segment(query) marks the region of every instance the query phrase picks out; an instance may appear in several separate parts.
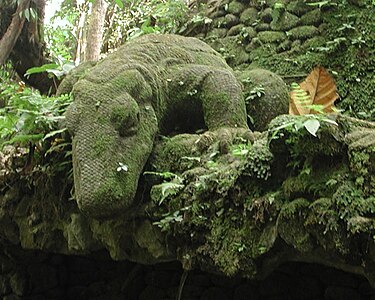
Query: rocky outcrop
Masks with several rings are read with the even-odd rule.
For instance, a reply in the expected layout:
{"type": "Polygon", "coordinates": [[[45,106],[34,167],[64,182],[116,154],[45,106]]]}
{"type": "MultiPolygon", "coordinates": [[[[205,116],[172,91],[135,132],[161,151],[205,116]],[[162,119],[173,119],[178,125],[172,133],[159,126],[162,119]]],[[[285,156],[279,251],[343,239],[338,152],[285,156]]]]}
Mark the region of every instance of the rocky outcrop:
{"type": "MultiPolygon", "coordinates": [[[[158,141],[147,168],[150,172],[142,176],[137,194],[138,207],[128,213],[109,220],[96,220],[82,214],[74,201],[70,200],[71,179],[50,165],[47,173],[41,166],[32,174],[10,171],[3,180],[1,202],[0,234],[3,240],[26,249],[42,249],[49,252],[86,255],[99,250],[107,250],[114,260],[129,260],[148,264],[176,260],[181,261],[185,269],[199,268],[215,273],[252,278],[263,278],[283,263],[290,261],[314,262],[365,276],[374,284],[373,232],[374,228],[374,127],[372,123],[340,117],[335,122],[327,117],[315,119],[321,125],[316,138],[306,130],[311,119],[304,117],[280,117],[273,120],[269,130],[258,136],[253,144],[234,139],[231,144],[223,144],[220,137],[212,136],[212,145],[196,154],[189,141],[199,139],[200,135],[179,135],[158,141]],[[160,182],[160,177],[165,178],[165,182],[160,182]]],[[[16,170],[26,158],[11,154],[7,165],[16,170]]]]}

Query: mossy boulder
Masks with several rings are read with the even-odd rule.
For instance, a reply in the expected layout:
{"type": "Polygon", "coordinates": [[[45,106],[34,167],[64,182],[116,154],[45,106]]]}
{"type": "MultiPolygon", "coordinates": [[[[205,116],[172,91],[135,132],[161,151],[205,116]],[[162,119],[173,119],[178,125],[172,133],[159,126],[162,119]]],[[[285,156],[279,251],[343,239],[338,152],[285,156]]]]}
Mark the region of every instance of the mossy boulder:
{"type": "Polygon", "coordinates": [[[264,31],[268,31],[272,29],[271,28],[270,24],[266,23],[260,23],[255,26],[255,30],[258,32],[264,31]]]}
{"type": "Polygon", "coordinates": [[[249,25],[253,25],[258,19],[258,11],[257,9],[253,7],[249,7],[243,11],[240,17],[240,19],[241,23],[242,23],[249,26],[249,25]]]}
{"type": "Polygon", "coordinates": [[[227,36],[227,37],[213,41],[210,44],[214,49],[224,56],[227,62],[233,66],[237,66],[249,62],[249,55],[245,50],[240,39],[236,36],[227,36]]]}
{"type": "Polygon", "coordinates": [[[288,37],[289,37],[293,40],[297,40],[297,39],[301,40],[305,40],[309,38],[311,38],[319,34],[319,29],[314,26],[310,26],[312,25],[308,26],[300,26],[292,29],[287,32],[288,37]]]}
{"type": "Polygon", "coordinates": [[[240,15],[244,10],[245,9],[245,5],[243,3],[236,1],[231,1],[228,5],[227,11],[232,14],[236,15],[240,15]]]}
{"type": "Polygon", "coordinates": [[[283,80],[276,74],[263,69],[254,69],[249,71],[245,71],[238,74],[238,78],[244,84],[244,92],[246,100],[246,106],[248,115],[251,119],[249,126],[256,131],[264,131],[267,127],[270,121],[277,116],[288,112],[289,96],[287,87],[283,80]]]}
{"type": "Polygon", "coordinates": [[[271,22],[273,19],[273,12],[272,8],[267,8],[265,9],[260,13],[260,17],[263,22],[267,23],[271,23],[271,22]]]}
{"type": "Polygon", "coordinates": [[[279,53],[290,50],[291,48],[291,43],[292,45],[291,41],[287,40],[285,40],[285,41],[279,44],[276,50],[279,53]]]}
{"type": "Polygon", "coordinates": [[[244,36],[245,40],[250,40],[256,37],[257,35],[257,33],[253,27],[244,27],[242,30],[242,35],[244,36]]]}
{"type": "Polygon", "coordinates": [[[264,31],[258,33],[258,37],[262,43],[277,43],[285,41],[287,37],[285,33],[284,32],[274,31],[264,31]]]}
{"type": "Polygon", "coordinates": [[[244,25],[243,24],[239,24],[234,26],[229,29],[227,35],[230,36],[235,36],[241,33],[241,32],[244,27],[244,25]]]}
{"type": "Polygon", "coordinates": [[[303,15],[300,20],[302,25],[310,25],[319,26],[322,20],[322,14],[320,9],[315,9],[303,15]]]}
{"type": "Polygon", "coordinates": [[[237,15],[232,14],[228,14],[224,16],[224,22],[226,27],[229,28],[235,25],[239,24],[239,17],[235,16],[237,15]]]}
{"type": "Polygon", "coordinates": [[[288,12],[284,12],[278,19],[274,19],[271,23],[271,28],[272,30],[285,31],[293,28],[299,24],[300,20],[297,16],[288,12]]]}
{"type": "Polygon", "coordinates": [[[292,1],[286,5],[286,10],[292,13],[298,15],[296,16],[301,16],[306,13],[314,9],[314,7],[313,6],[309,6],[306,2],[300,1],[296,0],[298,1],[292,1]]]}

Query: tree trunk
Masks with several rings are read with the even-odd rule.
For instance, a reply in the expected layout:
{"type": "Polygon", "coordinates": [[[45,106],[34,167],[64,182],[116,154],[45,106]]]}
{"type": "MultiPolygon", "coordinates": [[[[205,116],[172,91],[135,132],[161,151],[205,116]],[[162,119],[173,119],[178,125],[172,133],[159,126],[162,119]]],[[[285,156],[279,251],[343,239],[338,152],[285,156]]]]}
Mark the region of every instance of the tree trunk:
{"type": "Polygon", "coordinates": [[[25,17],[19,14],[26,9],[28,9],[30,4],[30,0],[22,0],[19,5],[17,9],[8,28],[3,36],[0,41],[0,65],[4,65],[10,54],[18,38],[21,33],[25,21],[25,17]]]}
{"type": "Polygon", "coordinates": [[[92,6],[92,10],[89,22],[89,25],[87,33],[87,43],[85,55],[84,60],[87,61],[95,61],[99,60],[103,38],[104,25],[105,17],[108,5],[104,0],[95,0],[92,6]]]}
{"type": "Polygon", "coordinates": [[[54,92],[55,90],[53,79],[48,77],[48,73],[35,74],[27,78],[24,75],[29,68],[43,65],[51,62],[44,56],[44,46],[43,31],[45,0],[24,0],[16,10],[10,5],[6,5],[0,6],[0,36],[2,37],[0,41],[0,56],[4,58],[4,63],[6,60],[5,55],[11,60],[14,68],[23,81],[37,89],[43,93],[54,92]],[[38,18],[29,22],[21,19],[18,13],[26,8],[31,7],[36,10],[38,18]],[[9,37],[12,31],[12,39],[9,37]],[[15,21],[16,26],[13,25],[15,21]]]}

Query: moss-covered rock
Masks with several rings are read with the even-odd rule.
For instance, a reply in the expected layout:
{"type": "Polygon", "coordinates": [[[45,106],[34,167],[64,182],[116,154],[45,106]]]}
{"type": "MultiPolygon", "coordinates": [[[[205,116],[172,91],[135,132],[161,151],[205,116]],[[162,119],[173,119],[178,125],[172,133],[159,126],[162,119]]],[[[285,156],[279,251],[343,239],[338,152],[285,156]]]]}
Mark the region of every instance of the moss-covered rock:
{"type": "Polygon", "coordinates": [[[260,12],[260,17],[263,22],[269,24],[273,19],[273,12],[272,8],[268,8],[270,7],[267,8],[260,12]]]}
{"type": "Polygon", "coordinates": [[[240,17],[240,21],[245,25],[250,26],[254,24],[258,19],[259,18],[258,14],[258,10],[254,7],[249,7],[243,11],[240,17]]]}
{"type": "Polygon", "coordinates": [[[233,26],[238,24],[239,22],[239,17],[235,16],[237,15],[231,14],[226,14],[224,18],[224,21],[225,27],[229,28],[233,26]]]}
{"type": "Polygon", "coordinates": [[[232,27],[228,30],[227,36],[234,36],[239,35],[244,27],[244,25],[243,24],[240,24],[236,25],[232,27]]]}
{"type": "Polygon", "coordinates": [[[264,31],[268,31],[272,29],[271,28],[270,24],[266,23],[259,23],[255,26],[255,30],[258,32],[264,31]]]}
{"type": "MultiPolygon", "coordinates": [[[[319,48],[320,47],[325,44],[325,38],[321,36],[317,36],[310,38],[303,42],[303,48],[307,50],[317,51],[319,48]]],[[[297,39],[296,41],[298,41],[297,39]]]]}
{"type": "Polygon", "coordinates": [[[285,41],[279,44],[276,50],[278,53],[290,50],[292,45],[292,42],[288,40],[285,40],[285,41]]]}
{"type": "Polygon", "coordinates": [[[286,34],[284,32],[274,31],[262,31],[264,32],[259,32],[257,36],[261,42],[268,44],[269,43],[279,43],[285,41],[287,38],[286,34]]]}
{"type": "Polygon", "coordinates": [[[301,16],[306,13],[314,9],[314,7],[313,6],[309,6],[306,2],[300,1],[292,1],[288,3],[286,7],[286,10],[292,13],[298,15],[296,16],[301,16]]]}
{"type": "Polygon", "coordinates": [[[375,195],[375,136],[372,129],[361,129],[355,131],[346,137],[349,144],[349,155],[350,169],[356,176],[356,183],[357,187],[363,191],[367,195],[375,195]]]}
{"type": "Polygon", "coordinates": [[[306,25],[308,25],[319,26],[322,20],[322,14],[320,9],[315,9],[303,15],[300,20],[301,24],[306,25]]]}
{"type": "Polygon", "coordinates": [[[206,36],[206,38],[211,39],[209,40],[214,40],[218,38],[222,38],[226,36],[228,31],[226,28],[214,28],[208,32],[206,36]]]}
{"type": "Polygon", "coordinates": [[[253,69],[255,70],[245,71],[240,73],[239,78],[242,82],[244,86],[244,92],[246,100],[247,113],[251,121],[249,124],[251,128],[258,131],[265,131],[270,121],[277,116],[288,112],[289,98],[288,90],[283,80],[277,75],[269,71],[261,69],[253,69]]]}
{"type": "Polygon", "coordinates": [[[241,39],[236,36],[227,36],[227,37],[211,42],[211,46],[217,51],[223,55],[227,62],[233,65],[237,66],[245,63],[249,61],[249,57],[243,46],[241,39]]]}
{"type": "Polygon", "coordinates": [[[227,19],[226,21],[225,16],[220,16],[222,17],[218,17],[213,20],[212,24],[213,28],[223,28],[227,27],[227,19]]]}
{"type": "Polygon", "coordinates": [[[279,18],[275,19],[271,22],[271,29],[277,31],[286,31],[295,27],[299,24],[300,21],[298,17],[288,12],[283,12],[279,18]]]}
{"type": "Polygon", "coordinates": [[[283,240],[291,246],[299,251],[299,252],[306,253],[313,250],[314,246],[313,238],[311,237],[309,233],[304,226],[310,204],[308,200],[302,198],[298,198],[291,202],[284,205],[282,208],[278,217],[278,231],[283,240]]]}
{"type": "Polygon", "coordinates": [[[297,40],[297,39],[301,40],[305,40],[309,38],[311,38],[319,34],[319,29],[314,26],[299,26],[288,31],[287,33],[288,37],[292,39],[293,40],[297,40]]]}
{"type": "Polygon", "coordinates": [[[253,50],[263,45],[262,44],[262,43],[258,37],[254,37],[256,38],[253,38],[249,44],[245,47],[245,50],[251,54],[253,50]]]}
{"type": "Polygon", "coordinates": [[[245,5],[242,3],[235,0],[233,1],[232,1],[228,4],[227,11],[232,14],[236,15],[240,15],[244,10],[245,9],[245,5]]]}
{"type": "Polygon", "coordinates": [[[257,33],[253,27],[245,27],[243,28],[241,33],[245,40],[251,40],[257,36],[257,33]]]}

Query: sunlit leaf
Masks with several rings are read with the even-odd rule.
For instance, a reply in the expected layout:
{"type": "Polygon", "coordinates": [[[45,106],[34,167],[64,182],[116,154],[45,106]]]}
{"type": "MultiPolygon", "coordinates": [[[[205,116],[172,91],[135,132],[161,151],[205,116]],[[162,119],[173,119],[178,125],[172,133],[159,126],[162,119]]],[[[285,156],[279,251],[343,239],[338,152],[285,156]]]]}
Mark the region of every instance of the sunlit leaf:
{"type": "Polygon", "coordinates": [[[116,5],[122,9],[124,8],[124,5],[122,1],[120,0],[115,0],[115,3],[118,4],[116,5]]]}
{"type": "Polygon", "coordinates": [[[296,84],[292,85],[291,99],[289,109],[289,114],[298,115],[322,113],[329,113],[335,111],[334,103],[338,98],[337,89],[336,85],[331,75],[322,67],[315,67],[313,70],[302,83],[298,85],[296,84]]]}
{"type": "Polygon", "coordinates": [[[310,119],[304,122],[304,126],[309,133],[316,137],[316,133],[320,127],[320,122],[316,119],[310,119]]]}

